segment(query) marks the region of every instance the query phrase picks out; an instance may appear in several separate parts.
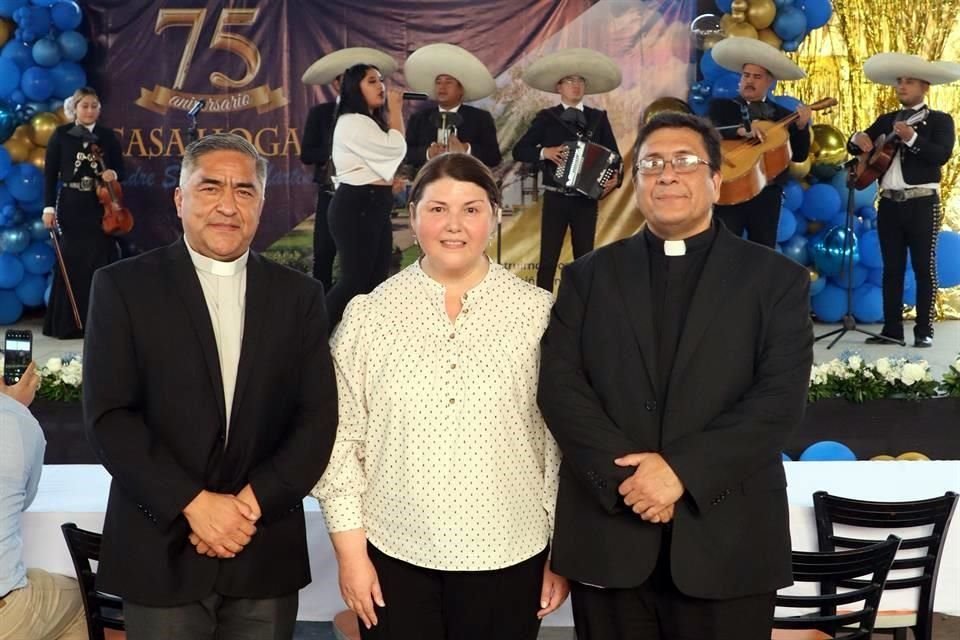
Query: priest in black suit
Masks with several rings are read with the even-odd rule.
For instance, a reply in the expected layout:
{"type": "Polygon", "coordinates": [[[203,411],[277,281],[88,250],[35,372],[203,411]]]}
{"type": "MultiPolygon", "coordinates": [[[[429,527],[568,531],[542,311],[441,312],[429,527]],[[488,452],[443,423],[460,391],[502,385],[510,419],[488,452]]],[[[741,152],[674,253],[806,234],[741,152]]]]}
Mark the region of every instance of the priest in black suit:
{"type": "Polygon", "coordinates": [[[792,583],[787,485],[780,452],[803,416],[813,355],[808,270],[773,251],[737,237],[713,220],[712,209],[720,187],[720,138],[707,121],[687,114],[665,113],[653,117],[638,134],[633,172],[638,206],[647,226],[634,236],[602,247],[566,267],[543,344],[538,397],[541,411],[563,454],[552,551],[552,569],[571,580],[573,612],[578,640],[606,640],[611,638],[745,640],[769,640],[776,590],[792,583]]]}
{"type": "Polygon", "coordinates": [[[497,88],[493,77],[484,65],[473,55],[460,47],[444,43],[423,46],[410,55],[404,66],[405,77],[412,90],[427,93],[438,105],[422,108],[412,115],[406,127],[407,154],[404,162],[416,172],[431,158],[446,151],[469,153],[491,168],[495,168],[502,160],[494,119],[488,111],[466,104],[487,97],[497,88]]]}
{"type": "Polygon", "coordinates": [[[337,391],[328,347],[323,287],[314,280],[249,251],[263,208],[267,163],[247,140],[234,134],[218,133],[201,138],[187,147],[175,200],[185,236],[173,244],[100,269],[94,276],[84,349],[84,416],[88,437],[112,479],[104,526],[96,588],[122,597],[129,640],[180,638],[292,639],[300,590],[311,581],[302,499],[321,476],[331,453],[337,422],[337,391]]]}
{"type": "Polygon", "coordinates": [[[941,220],[941,202],[939,192],[943,166],[951,159],[956,135],[953,118],[947,113],[930,109],[924,101],[931,84],[943,84],[960,79],[960,69],[955,65],[928,61],[916,56],[897,53],[882,53],[869,58],[864,65],[864,72],[872,82],[895,87],[902,109],[881,115],[866,131],[853,134],[847,149],[856,156],[871,151],[875,140],[884,133],[899,142],[891,165],[881,177],[877,224],[883,264],[882,281],[884,324],[880,334],[892,340],[870,337],[868,343],[895,344],[904,340],[902,308],[906,255],[909,248],[917,285],[917,314],[914,329],[914,346],[922,349],[933,345],[933,312],[937,288],[936,267],[936,246],[941,220]]]}
{"type": "MultiPolygon", "coordinates": [[[[542,205],[540,257],[537,275],[537,286],[552,292],[563,241],[569,226],[574,258],[579,258],[593,249],[597,222],[598,201],[560,185],[555,174],[562,161],[561,151],[564,143],[582,139],[603,146],[619,155],[618,146],[606,112],[586,106],[582,101],[585,95],[609,92],[620,85],[621,73],[615,62],[603,54],[587,49],[565,49],[546,56],[533,63],[524,74],[524,81],[533,88],[559,94],[561,104],[538,112],[530,127],[513,148],[513,157],[518,161],[538,164],[542,170],[542,183],[545,191],[542,205]]],[[[622,174],[618,165],[617,176],[607,182],[603,197],[620,185],[622,174]]]]}
{"type": "MultiPolygon", "coordinates": [[[[734,99],[713,99],[709,106],[709,117],[719,129],[724,139],[763,139],[759,129],[750,125],[755,121],[780,121],[792,112],[768,98],[768,93],[775,81],[802,79],[807,75],[779,50],[759,40],[741,37],[730,37],[715,45],[712,51],[714,59],[720,66],[740,74],[739,95],[734,99]]],[[[790,176],[786,170],[773,180],[754,198],[736,205],[719,205],[714,208],[714,215],[736,235],[741,235],[746,229],[748,239],[771,248],[776,246],[778,226],[783,197],[783,186],[790,176]]],[[[799,117],[788,127],[792,162],[802,162],[808,157],[811,141],[809,127],[811,111],[806,105],[800,105],[797,110],[799,117]]]]}

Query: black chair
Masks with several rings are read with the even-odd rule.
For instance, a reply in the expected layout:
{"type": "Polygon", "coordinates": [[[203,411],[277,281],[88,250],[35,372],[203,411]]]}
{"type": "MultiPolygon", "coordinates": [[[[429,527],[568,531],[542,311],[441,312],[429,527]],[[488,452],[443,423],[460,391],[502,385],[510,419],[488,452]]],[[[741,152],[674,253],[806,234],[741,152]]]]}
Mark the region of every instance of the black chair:
{"type": "Polygon", "coordinates": [[[911,627],[916,640],[931,640],[933,608],[938,573],[944,544],[951,519],[956,508],[958,497],[957,493],[947,492],[944,496],[925,500],[898,502],[878,502],[855,500],[831,495],[821,491],[813,494],[819,549],[823,551],[834,551],[838,549],[857,549],[876,541],[837,536],[834,531],[834,524],[881,529],[885,533],[897,533],[897,529],[912,527],[933,526],[930,535],[902,540],[900,550],[922,550],[920,557],[899,557],[893,562],[892,570],[921,569],[922,575],[902,578],[892,577],[886,583],[886,590],[919,588],[919,600],[915,611],[880,613],[875,628],[875,632],[892,633],[896,640],[907,640],[906,630],[911,627]]]}
{"type": "Polygon", "coordinates": [[[887,575],[901,541],[895,536],[889,536],[887,540],[855,550],[835,552],[806,552],[796,551],[792,552],[793,576],[795,582],[812,582],[820,584],[820,595],[776,595],[776,606],[780,608],[817,609],[816,613],[805,612],[794,616],[775,616],[773,629],[814,631],[810,637],[819,637],[823,634],[839,640],[868,640],[871,635],[887,575]],[[837,605],[849,605],[862,602],[861,608],[838,612],[837,605]],[[845,590],[838,593],[838,588],[845,590]]]}
{"type": "Polygon", "coordinates": [[[61,527],[79,582],[90,640],[105,640],[105,629],[125,630],[122,600],[118,597],[100,592],[95,588],[96,574],[91,567],[90,561],[99,561],[101,540],[100,534],[80,529],[73,523],[65,523],[61,527]]]}

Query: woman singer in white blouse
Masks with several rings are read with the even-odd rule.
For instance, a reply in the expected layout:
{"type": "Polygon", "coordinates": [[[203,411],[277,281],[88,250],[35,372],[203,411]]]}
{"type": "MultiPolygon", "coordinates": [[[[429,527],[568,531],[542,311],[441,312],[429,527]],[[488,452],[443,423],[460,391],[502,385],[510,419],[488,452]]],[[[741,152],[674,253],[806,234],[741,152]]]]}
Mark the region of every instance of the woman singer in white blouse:
{"type": "Polygon", "coordinates": [[[341,592],[347,605],[359,615],[361,636],[368,640],[536,639],[541,619],[561,604],[569,591],[566,580],[552,573],[547,562],[557,486],[559,453],[535,403],[540,340],[548,321],[553,297],[490,261],[484,252],[500,214],[500,195],[490,170],[470,155],[453,153],[437,156],[422,168],[411,189],[411,225],[424,256],[368,294],[354,297],[331,341],[339,392],[339,431],[330,464],[313,492],[320,502],[338,559],[341,592]]]}
{"type": "Polygon", "coordinates": [[[327,214],[331,233],[339,257],[340,271],[336,283],[327,294],[326,302],[331,331],[339,321],[347,304],[355,295],[368,293],[387,278],[393,246],[391,220],[393,177],[406,153],[402,115],[402,91],[393,89],[387,92],[379,70],[374,65],[358,64],[347,69],[342,75],[340,96],[332,142],[332,159],[337,187],[327,214]]]}

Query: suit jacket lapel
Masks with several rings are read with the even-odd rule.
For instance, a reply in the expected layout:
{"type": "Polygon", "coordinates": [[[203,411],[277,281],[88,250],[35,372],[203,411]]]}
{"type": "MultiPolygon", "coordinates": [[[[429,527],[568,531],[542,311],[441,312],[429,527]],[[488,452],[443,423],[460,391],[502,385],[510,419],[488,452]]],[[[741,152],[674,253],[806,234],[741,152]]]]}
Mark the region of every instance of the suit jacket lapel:
{"type": "Polygon", "coordinates": [[[614,252],[614,265],[617,284],[621,291],[620,299],[625,307],[631,325],[650,381],[655,390],[659,387],[656,373],[656,348],[654,342],[654,328],[651,313],[651,292],[648,248],[642,230],[626,241],[618,251],[614,252]]]}
{"type": "Polygon", "coordinates": [[[171,287],[180,298],[196,333],[207,368],[216,399],[221,422],[221,426],[225,425],[225,411],[222,378],[217,347],[209,312],[198,277],[184,242],[182,238],[169,247],[171,287]]]}
{"type": "Polygon", "coordinates": [[[256,367],[259,339],[267,312],[268,279],[263,260],[259,255],[251,251],[247,263],[246,288],[243,333],[236,382],[231,411],[231,425],[236,422],[243,396],[243,391],[256,367]]]}
{"type": "Polygon", "coordinates": [[[711,324],[721,318],[723,303],[728,297],[729,284],[736,281],[738,264],[735,248],[736,240],[731,233],[721,226],[705,262],[702,274],[691,301],[671,373],[669,390],[678,390],[676,381],[683,370],[690,362],[711,324]]]}

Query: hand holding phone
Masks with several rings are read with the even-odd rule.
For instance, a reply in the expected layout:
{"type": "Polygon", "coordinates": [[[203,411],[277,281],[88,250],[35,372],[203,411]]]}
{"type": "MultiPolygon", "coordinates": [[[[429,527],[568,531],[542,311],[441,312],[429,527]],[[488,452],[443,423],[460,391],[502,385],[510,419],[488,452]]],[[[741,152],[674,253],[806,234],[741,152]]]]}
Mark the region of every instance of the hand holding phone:
{"type": "Polygon", "coordinates": [[[4,338],[4,383],[8,386],[13,386],[19,381],[32,361],[32,351],[33,335],[31,330],[7,329],[4,338]]]}

